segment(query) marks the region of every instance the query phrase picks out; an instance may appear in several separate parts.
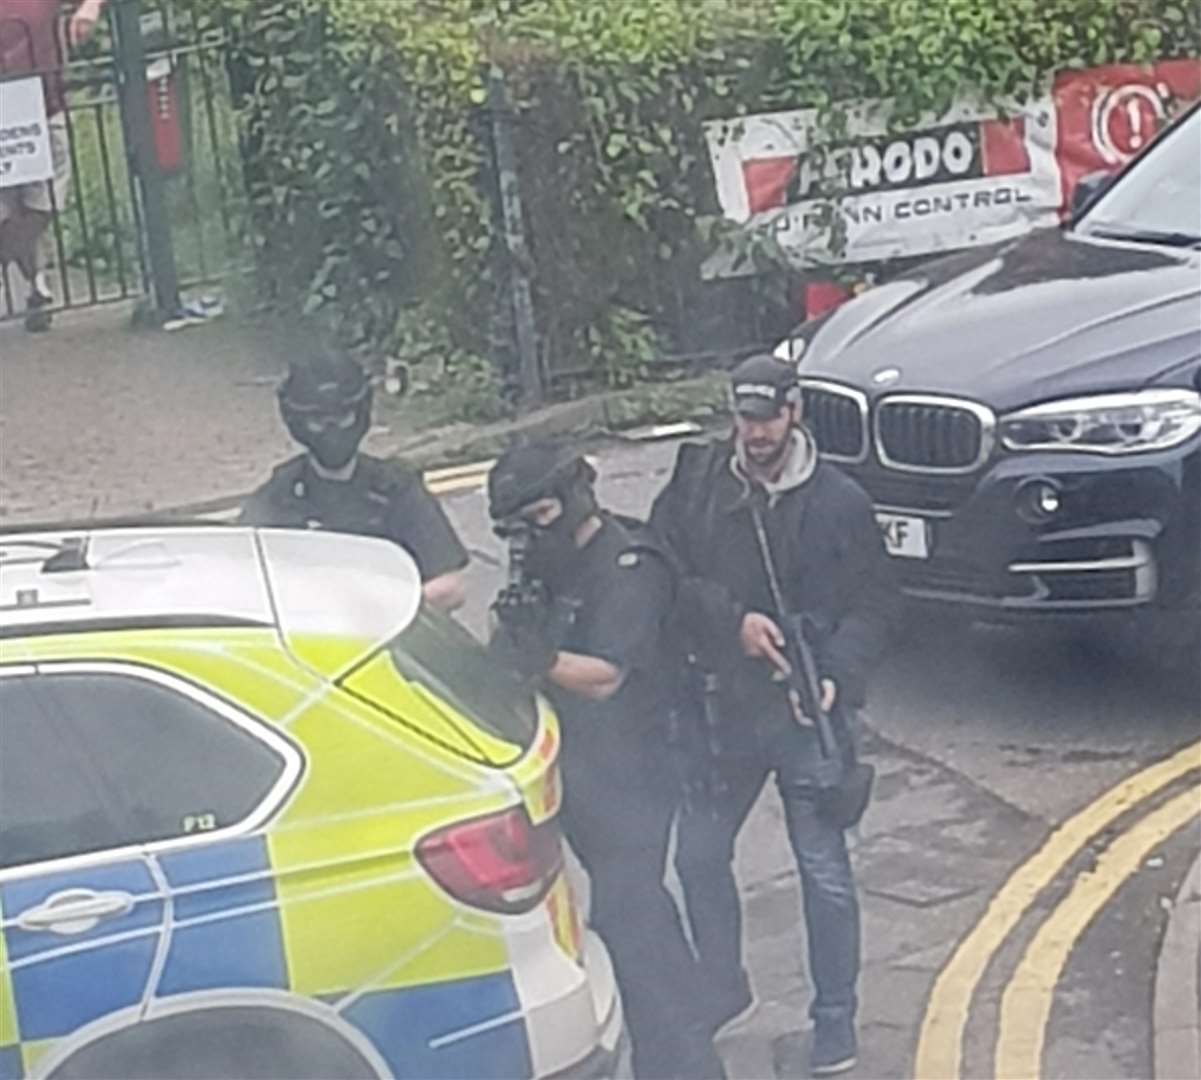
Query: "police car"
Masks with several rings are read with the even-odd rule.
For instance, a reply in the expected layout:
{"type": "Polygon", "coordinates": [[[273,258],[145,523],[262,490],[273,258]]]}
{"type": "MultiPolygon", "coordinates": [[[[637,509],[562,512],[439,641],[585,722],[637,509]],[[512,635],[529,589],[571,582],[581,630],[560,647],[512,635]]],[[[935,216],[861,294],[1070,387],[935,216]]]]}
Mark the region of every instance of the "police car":
{"type": "Polygon", "coordinates": [[[456,624],[421,607],[419,575],[408,555],[387,542],[327,533],[182,526],[0,534],[0,1076],[508,1077],[601,1074],[612,1067],[621,1040],[622,1014],[607,953],[581,922],[564,866],[557,825],[559,735],[552,712],[501,674],[456,624]]]}

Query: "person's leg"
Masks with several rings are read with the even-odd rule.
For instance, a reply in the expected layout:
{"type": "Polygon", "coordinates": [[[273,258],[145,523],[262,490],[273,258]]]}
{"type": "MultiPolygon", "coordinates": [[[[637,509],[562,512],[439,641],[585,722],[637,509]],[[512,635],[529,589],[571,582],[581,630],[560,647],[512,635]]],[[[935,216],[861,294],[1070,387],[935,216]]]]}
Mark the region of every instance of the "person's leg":
{"type": "Polygon", "coordinates": [[[14,263],[20,271],[30,292],[37,291],[50,294],[47,282],[37,280],[43,264],[42,251],[42,241],[51,221],[51,214],[19,204],[0,228],[3,238],[2,246],[5,259],[14,263]]]}
{"type": "Polygon", "coordinates": [[[802,770],[790,770],[788,761],[778,770],[777,780],[785,811],[788,833],[801,878],[803,909],[808,938],[809,970],[815,993],[810,1012],[815,1024],[812,1064],[815,1073],[838,1072],[854,1064],[857,1050],[854,1029],[860,959],[860,913],[855,883],[843,831],[823,820],[817,812],[814,789],[802,770]]]}
{"type": "Polygon", "coordinates": [[[678,909],[664,882],[669,834],[675,807],[665,798],[630,791],[610,848],[606,847],[603,864],[594,878],[593,922],[609,944],[626,1006],[633,1051],[634,1072],[636,1077],[684,1077],[700,1080],[724,1075],[713,1048],[704,998],[697,994],[697,967],[685,936],[678,909]]]}
{"type": "Polygon", "coordinates": [[[674,865],[681,884],[688,921],[698,960],[700,984],[710,1002],[706,1009],[715,1028],[751,1005],[749,985],[743,964],[741,907],[733,866],[736,839],[767,778],[767,768],[757,757],[726,758],[717,763],[718,790],[687,804],[679,813],[674,865]]]}
{"type": "Polygon", "coordinates": [[[687,1077],[703,1080],[723,1075],[695,995],[695,966],[676,907],[663,882],[673,804],[659,792],[614,789],[610,784],[601,792],[586,781],[574,785],[564,822],[569,841],[589,875],[591,891],[590,922],[608,947],[622,996],[631,1043],[634,1075],[641,1078],[687,1077]]]}
{"type": "Polygon", "coordinates": [[[52,291],[45,271],[51,226],[54,214],[62,208],[67,197],[71,176],[70,154],[65,119],[61,115],[50,118],[49,127],[54,174],[52,180],[22,186],[18,212],[13,219],[13,258],[28,286],[26,328],[32,332],[48,330],[51,324],[50,310],[54,303],[52,291]]]}
{"type": "MultiPolygon", "coordinates": [[[[50,324],[49,308],[53,303],[42,267],[40,253],[42,240],[50,221],[50,215],[37,210],[31,210],[13,198],[0,225],[0,265],[9,264],[15,265],[24,281],[27,313],[26,326],[31,331],[46,330],[50,324]]],[[[19,197],[22,189],[14,189],[14,195],[19,197]]]]}
{"type": "Polygon", "coordinates": [[[15,219],[20,206],[15,188],[0,188],[0,300],[7,300],[8,306],[6,310],[10,313],[15,304],[15,281],[11,269],[16,263],[16,246],[12,235],[12,223],[15,219]]]}

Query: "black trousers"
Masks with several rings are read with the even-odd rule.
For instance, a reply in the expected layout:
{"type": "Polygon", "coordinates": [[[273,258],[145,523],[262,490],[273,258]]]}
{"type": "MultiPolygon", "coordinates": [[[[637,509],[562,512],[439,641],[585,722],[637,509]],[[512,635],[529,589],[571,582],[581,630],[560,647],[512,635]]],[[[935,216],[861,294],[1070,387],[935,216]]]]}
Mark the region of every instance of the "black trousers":
{"type": "Polygon", "coordinates": [[[698,1079],[721,1075],[710,1037],[703,1029],[696,993],[695,964],[674,901],[664,884],[669,832],[677,807],[672,783],[630,784],[631,775],[596,760],[580,760],[584,755],[565,754],[563,761],[565,803],[562,818],[566,835],[591,881],[591,922],[609,949],[623,1001],[637,1078],[689,1077],[698,1079]]]}

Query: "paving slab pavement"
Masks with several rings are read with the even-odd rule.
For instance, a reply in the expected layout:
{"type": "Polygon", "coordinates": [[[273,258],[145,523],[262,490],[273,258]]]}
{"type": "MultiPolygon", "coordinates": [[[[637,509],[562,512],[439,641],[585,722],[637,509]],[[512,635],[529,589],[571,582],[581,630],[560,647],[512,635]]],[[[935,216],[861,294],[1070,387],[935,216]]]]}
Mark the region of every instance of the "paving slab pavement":
{"type": "Polygon", "coordinates": [[[1175,899],[1161,946],[1155,983],[1154,1016],[1154,1067],[1156,1080],[1193,1080],[1201,1075],[1201,855],[1193,864],[1175,899]]]}
{"type": "Polygon", "coordinates": [[[61,314],[48,334],[28,335],[18,323],[0,323],[0,524],[137,514],[249,490],[265,478],[272,464],[291,452],[291,444],[276,415],[273,387],[287,360],[287,346],[276,335],[226,320],[172,334],[130,329],[127,305],[61,314]]]}
{"type": "MultiPolygon", "coordinates": [[[[934,978],[960,938],[982,913],[995,887],[1011,866],[1016,852],[1037,841],[1045,829],[1040,821],[1002,802],[945,767],[868,733],[865,750],[878,769],[877,794],[852,840],[852,856],[861,893],[864,953],[860,990],[860,1063],[853,1075],[883,1079],[910,1075],[919,1019],[934,978]]],[[[806,1077],[809,1033],[804,927],[800,914],[799,885],[786,839],[781,803],[769,784],[739,839],[737,870],[746,910],[746,958],[760,1006],[749,1022],[718,1044],[732,1078],[806,1077]]]]}
{"type": "MultiPolygon", "coordinates": [[[[131,329],[129,304],[61,314],[48,334],[28,335],[18,323],[0,323],[0,524],[120,517],[181,510],[191,514],[231,506],[268,476],[272,466],[296,451],[277,413],[274,389],[303,338],[274,321],[257,326],[244,319],[219,319],[178,333],[131,329]]],[[[408,422],[418,407],[378,394],[374,424],[363,446],[383,458],[398,455],[417,467],[492,457],[499,448],[523,437],[593,436],[638,414],[637,394],[595,394],[484,425],[457,421],[411,429],[408,422]]],[[[686,410],[706,412],[712,380],[700,378],[658,387],[656,393],[686,410]]]]}

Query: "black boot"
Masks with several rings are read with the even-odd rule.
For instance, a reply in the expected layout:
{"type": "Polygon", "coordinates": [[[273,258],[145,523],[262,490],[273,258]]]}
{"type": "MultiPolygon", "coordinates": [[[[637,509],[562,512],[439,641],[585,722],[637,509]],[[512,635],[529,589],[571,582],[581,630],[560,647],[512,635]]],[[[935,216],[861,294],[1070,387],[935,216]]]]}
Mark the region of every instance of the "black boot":
{"type": "Polygon", "coordinates": [[[25,329],[31,333],[47,332],[51,327],[52,321],[52,314],[50,310],[53,304],[53,298],[34,290],[28,298],[26,308],[27,313],[24,322],[25,329]]]}

